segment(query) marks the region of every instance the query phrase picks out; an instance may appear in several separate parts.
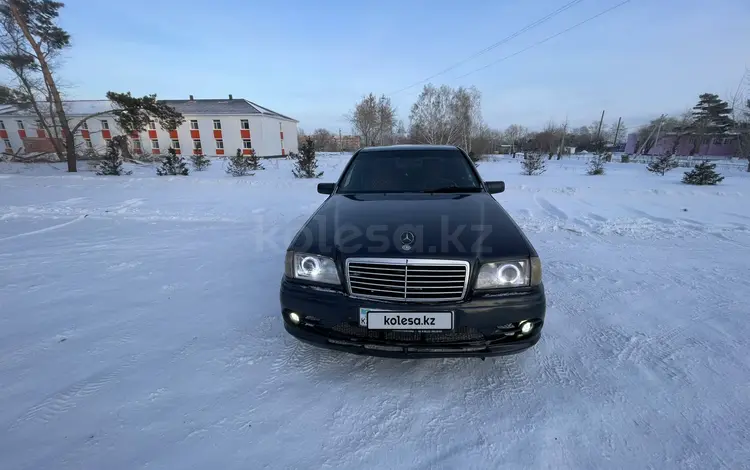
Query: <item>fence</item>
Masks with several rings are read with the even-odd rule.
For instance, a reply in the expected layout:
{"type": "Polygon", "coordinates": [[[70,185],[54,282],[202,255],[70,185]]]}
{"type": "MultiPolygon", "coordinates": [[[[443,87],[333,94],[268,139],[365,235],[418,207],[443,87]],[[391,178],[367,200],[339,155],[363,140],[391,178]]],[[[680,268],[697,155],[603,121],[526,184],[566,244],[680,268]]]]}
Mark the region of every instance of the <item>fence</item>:
{"type": "MultiPolygon", "coordinates": [[[[698,163],[703,160],[708,160],[716,165],[717,170],[722,171],[740,171],[745,172],[749,163],[744,159],[720,157],[711,157],[685,156],[683,157],[677,157],[678,166],[684,168],[692,168],[698,163]]],[[[511,160],[515,161],[523,159],[523,153],[517,153],[515,160],[510,154],[501,154],[484,155],[483,160],[492,162],[497,161],[511,160]]],[[[630,155],[630,163],[647,164],[658,158],[654,156],[638,155],[630,155]]],[[[570,160],[587,161],[594,155],[590,153],[584,154],[563,155],[561,160],[570,160]]],[[[622,153],[614,153],[611,161],[619,163],[622,153]]],[[[558,160],[555,154],[551,160],[558,160]]],[[[544,155],[546,161],[548,156],[544,155]]]]}

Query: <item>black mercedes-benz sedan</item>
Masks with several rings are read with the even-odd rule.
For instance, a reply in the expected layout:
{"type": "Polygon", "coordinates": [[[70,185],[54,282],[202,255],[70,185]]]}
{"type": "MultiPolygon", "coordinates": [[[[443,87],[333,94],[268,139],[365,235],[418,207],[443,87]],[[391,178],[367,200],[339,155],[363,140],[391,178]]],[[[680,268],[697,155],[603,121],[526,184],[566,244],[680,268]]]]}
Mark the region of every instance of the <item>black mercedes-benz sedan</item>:
{"type": "Polygon", "coordinates": [[[322,347],[360,354],[397,357],[483,357],[518,353],[538,343],[547,310],[539,256],[525,235],[492,195],[506,189],[503,181],[483,181],[470,157],[457,146],[416,146],[365,147],[352,156],[337,183],[319,183],[318,192],[329,196],[294,236],[286,253],[285,270],[280,289],[281,313],[286,330],[296,338],[322,347]]]}

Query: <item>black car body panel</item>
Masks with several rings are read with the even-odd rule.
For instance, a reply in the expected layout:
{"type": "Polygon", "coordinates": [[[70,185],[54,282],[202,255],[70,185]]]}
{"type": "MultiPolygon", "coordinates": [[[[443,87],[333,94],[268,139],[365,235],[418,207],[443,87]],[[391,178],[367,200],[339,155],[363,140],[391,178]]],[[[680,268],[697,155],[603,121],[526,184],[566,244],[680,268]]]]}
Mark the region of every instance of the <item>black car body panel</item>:
{"type": "Polygon", "coordinates": [[[467,301],[452,303],[407,305],[353,298],[341,290],[324,288],[291,281],[285,278],[282,282],[280,294],[284,325],[287,332],[300,339],[318,346],[355,353],[388,357],[440,357],[463,356],[485,357],[510,354],[522,351],[534,345],[539,339],[544,321],[546,305],[544,290],[542,286],[508,294],[492,294],[476,296],[467,301]],[[358,326],[359,310],[363,307],[377,309],[393,309],[401,311],[453,311],[455,319],[453,332],[416,333],[397,331],[382,331],[374,332],[358,326]],[[525,320],[533,320],[535,328],[531,336],[519,337],[517,324],[525,320]],[[298,326],[288,320],[288,312],[303,312],[303,320],[298,326]]]}
{"type": "Polygon", "coordinates": [[[479,261],[500,257],[520,257],[537,256],[531,245],[512,219],[490,194],[481,192],[465,194],[380,194],[332,195],[322,205],[291,243],[290,249],[299,252],[309,252],[331,256],[401,256],[405,254],[397,240],[401,231],[410,230],[417,236],[408,256],[434,257],[436,253],[463,259],[465,255],[475,255],[479,261]]]}
{"type": "MultiPolygon", "coordinates": [[[[360,354],[395,357],[422,357],[489,356],[518,353],[534,345],[540,338],[546,310],[546,302],[543,284],[485,290],[473,289],[480,267],[487,262],[538,258],[537,252],[510,216],[487,190],[487,184],[482,181],[471,163],[471,170],[481,186],[457,192],[382,192],[338,193],[341,181],[329,188],[332,193],[300,229],[288,247],[289,252],[326,256],[334,261],[341,284],[320,284],[284,274],[280,288],[280,303],[286,331],[299,339],[319,346],[360,354]],[[468,263],[464,293],[459,300],[406,302],[396,299],[369,298],[355,295],[347,281],[347,259],[390,260],[454,260],[468,263]],[[404,312],[452,312],[453,328],[442,330],[375,330],[359,324],[360,308],[404,312]],[[407,231],[414,235],[414,242],[405,247],[400,238],[407,231]],[[520,327],[523,322],[533,325],[533,331],[522,333],[520,327]]],[[[383,152],[389,149],[429,151],[433,149],[457,151],[455,147],[429,146],[395,146],[361,150],[353,156],[342,175],[346,174],[359,152],[383,152]]],[[[495,182],[493,188],[504,188],[502,182],[495,182]]]]}

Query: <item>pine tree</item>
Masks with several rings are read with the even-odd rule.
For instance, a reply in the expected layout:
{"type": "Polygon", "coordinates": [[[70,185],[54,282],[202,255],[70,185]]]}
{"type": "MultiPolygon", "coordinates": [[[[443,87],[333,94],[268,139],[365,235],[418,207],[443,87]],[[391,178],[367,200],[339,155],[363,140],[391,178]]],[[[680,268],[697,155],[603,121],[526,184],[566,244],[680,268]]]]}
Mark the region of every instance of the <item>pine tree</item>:
{"type": "Polygon", "coordinates": [[[727,102],[720,99],[718,95],[709,93],[704,93],[699,96],[699,102],[693,107],[692,116],[692,120],[688,126],[688,131],[695,136],[693,149],[691,155],[697,152],[706,139],[725,134],[734,126],[734,122],[731,116],[733,110],[727,102]]]}
{"type": "Polygon", "coordinates": [[[126,175],[130,175],[133,171],[125,171],[123,168],[123,161],[120,154],[120,150],[114,142],[110,141],[107,147],[107,151],[103,159],[98,163],[96,173],[98,175],[110,175],[115,176],[126,175]]]}
{"type": "Polygon", "coordinates": [[[251,149],[251,155],[247,158],[248,162],[249,169],[254,171],[261,170],[265,169],[261,163],[261,159],[257,154],[254,149],[251,149]]]}
{"type": "Polygon", "coordinates": [[[300,149],[301,154],[295,159],[294,168],[291,170],[296,178],[318,178],[322,176],[323,172],[316,173],[317,171],[317,161],[315,151],[315,145],[312,138],[308,137],[300,149]]]}
{"type": "Polygon", "coordinates": [[[246,175],[253,176],[254,174],[250,172],[250,160],[247,156],[243,155],[242,150],[238,148],[234,156],[229,157],[229,162],[225,172],[235,177],[248,176],[246,175]]]}
{"type": "Polygon", "coordinates": [[[190,158],[193,168],[197,171],[203,171],[211,165],[211,160],[204,155],[202,151],[199,151],[199,153],[191,155],[190,158]]]}
{"type": "Polygon", "coordinates": [[[700,164],[695,165],[694,169],[684,174],[682,182],[686,184],[697,185],[715,185],[720,182],[725,178],[715,171],[716,165],[711,163],[707,160],[703,160],[700,164]]]}
{"type": "Polygon", "coordinates": [[[588,169],[587,172],[588,175],[603,175],[605,172],[605,168],[604,166],[606,159],[605,155],[602,153],[597,153],[592,156],[587,165],[588,169]]]}
{"type": "Polygon", "coordinates": [[[523,169],[522,173],[526,175],[540,175],[546,171],[546,164],[541,154],[535,153],[526,153],[521,161],[521,165],[523,169]]]}
{"type": "Polygon", "coordinates": [[[187,176],[189,173],[186,162],[181,156],[177,154],[174,148],[170,147],[167,154],[162,157],[162,163],[161,167],[157,169],[157,175],[161,176],[176,175],[187,176]]]}
{"type": "Polygon", "coordinates": [[[677,167],[678,163],[674,156],[670,153],[666,153],[668,154],[656,157],[656,159],[649,163],[647,167],[648,171],[659,174],[662,176],[667,172],[677,167]]]}
{"type": "Polygon", "coordinates": [[[692,127],[707,134],[725,134],[733,125],[733,121],[731,115],[733,110],[726,101],[721,100],[717,94],[706,93],[699,96],[699,102],[693,108],[692,114],[693,118],[692,127]]]}

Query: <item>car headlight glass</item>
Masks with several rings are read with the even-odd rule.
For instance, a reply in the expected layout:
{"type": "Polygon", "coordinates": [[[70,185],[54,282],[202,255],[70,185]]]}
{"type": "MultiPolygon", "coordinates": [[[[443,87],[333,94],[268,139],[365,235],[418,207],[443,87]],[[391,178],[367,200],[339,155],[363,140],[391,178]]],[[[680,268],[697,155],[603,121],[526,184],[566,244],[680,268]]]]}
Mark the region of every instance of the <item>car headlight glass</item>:
{"type": "Polygon", "coordinates": [[[524,287],[541,283],[541,264],[538,258],[520,260],[511,260],[488,263],[481,266],[475,286],[476,289],[492,289],[514,287],[524,287]]]}
{"type": "Polygon", "coordinates": [[[334,262],[331,258],[323,256],[311,254],[288,252],[286,262],[285,271],[287,276],[290,277],[328,284],[340,284],[338,271],[334,262]]]}

